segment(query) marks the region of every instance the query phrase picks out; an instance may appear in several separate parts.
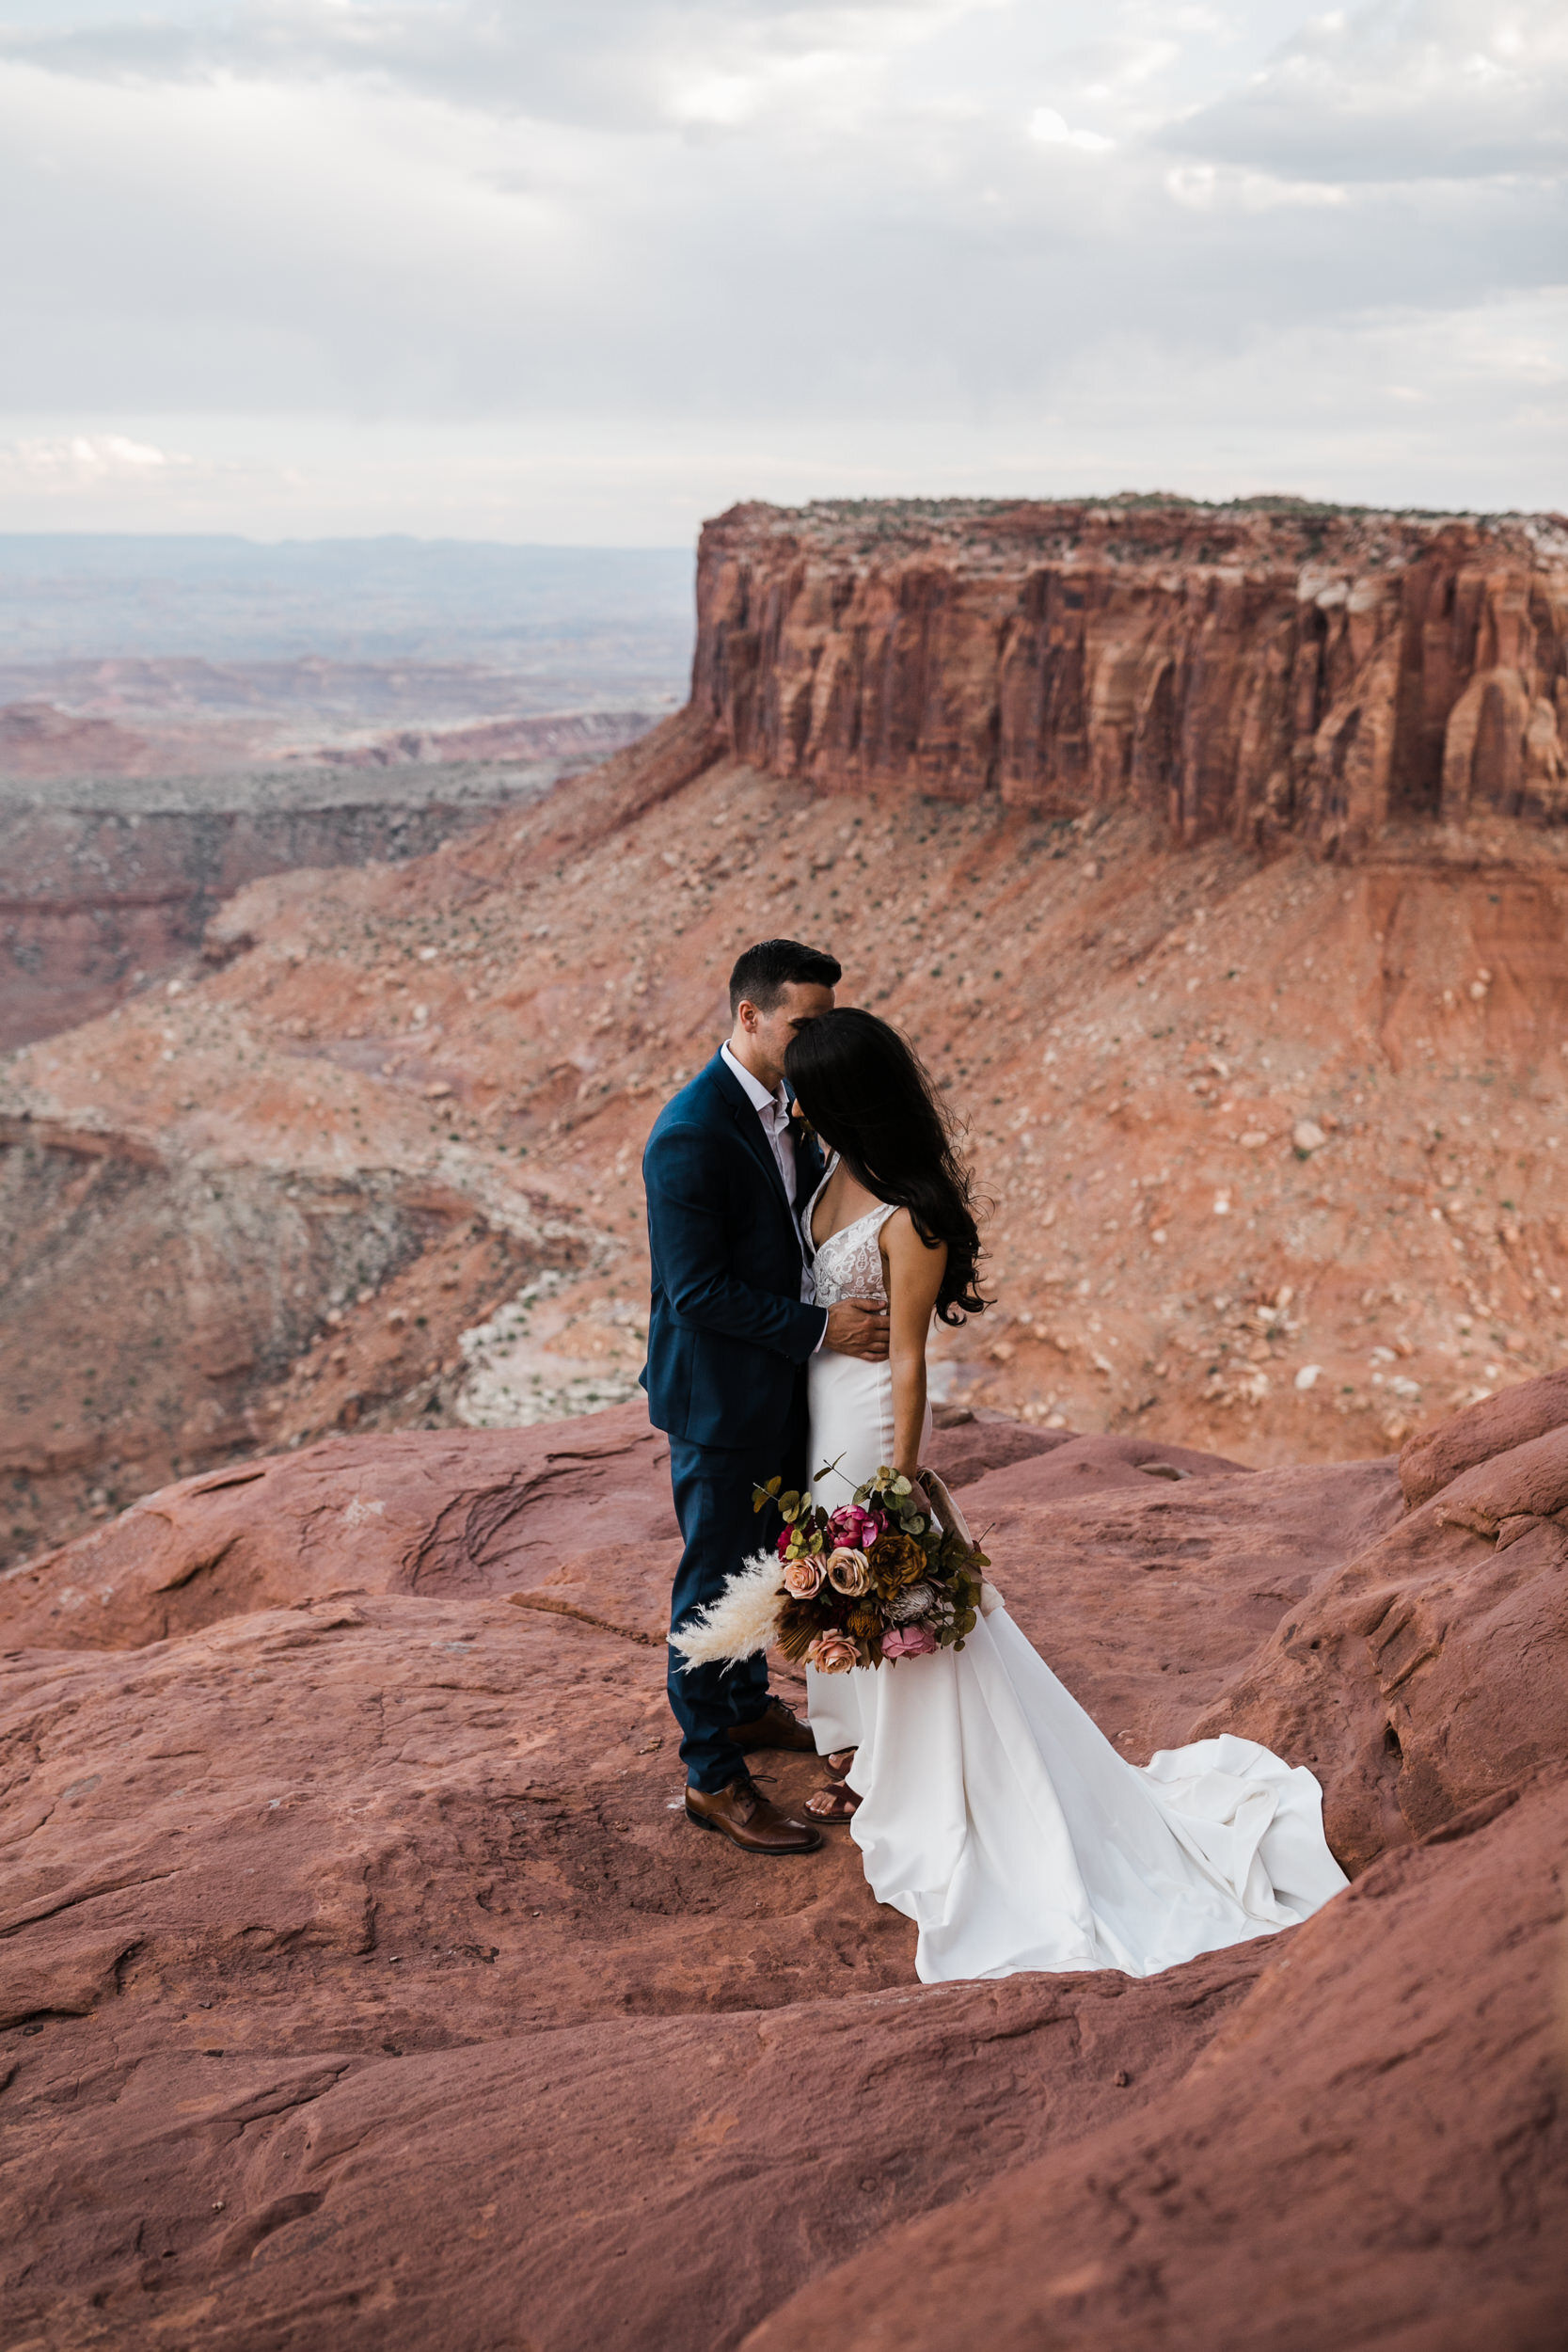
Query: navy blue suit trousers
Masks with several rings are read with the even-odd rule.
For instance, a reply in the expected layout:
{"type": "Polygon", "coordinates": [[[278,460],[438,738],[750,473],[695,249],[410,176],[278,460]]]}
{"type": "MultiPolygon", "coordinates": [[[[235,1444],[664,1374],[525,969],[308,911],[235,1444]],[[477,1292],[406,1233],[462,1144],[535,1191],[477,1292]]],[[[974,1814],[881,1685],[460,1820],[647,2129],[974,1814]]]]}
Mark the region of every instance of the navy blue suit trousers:
{"type": "MultiPolygon", "coordinates": [[[[691,1613],[715,1600],[746,1556],[776,1543],[783,1523],[772,1505],[758,1515],[752,1509],[752,1488],[778,1471],[788,1487],[804,1484],[807,1429],[803,1377],[799,1401],[787,1419],[778,1463],[757,1464],[752,1454],[671,1438],[671,1472],[674,1507],[685,1544],[672,1594],[671,1629],[676,1630],[691,1613]]],[[[682,1731],[680,1752],[689,1786],[714,1793],[729,1785],[745,1761],[727,1735],[729,1726],[752,1721],[761,1714],[768,1694],[767,1664],[761,1655],[728,1667],[710,1663],[684,1669],[678,1652],[669,1651],[668,1699],[682,1731]]]]}

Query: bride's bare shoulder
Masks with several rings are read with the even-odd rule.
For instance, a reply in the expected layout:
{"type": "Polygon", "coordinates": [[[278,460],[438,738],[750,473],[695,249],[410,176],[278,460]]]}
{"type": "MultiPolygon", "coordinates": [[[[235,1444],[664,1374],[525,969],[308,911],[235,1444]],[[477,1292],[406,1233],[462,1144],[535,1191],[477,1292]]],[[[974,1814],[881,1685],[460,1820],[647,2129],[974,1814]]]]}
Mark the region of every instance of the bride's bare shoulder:
{"type": "Polygon", "coordinates": [[[879,1238],[884,1258],[895,1269],[900,1264],[923,1276],[929,1270],[937,1282],[947,1260],[946,1243],[927,1244],[919,1234],[909,1208],[900,1206],[886,1218],[879,1230],[879,1238]]]}

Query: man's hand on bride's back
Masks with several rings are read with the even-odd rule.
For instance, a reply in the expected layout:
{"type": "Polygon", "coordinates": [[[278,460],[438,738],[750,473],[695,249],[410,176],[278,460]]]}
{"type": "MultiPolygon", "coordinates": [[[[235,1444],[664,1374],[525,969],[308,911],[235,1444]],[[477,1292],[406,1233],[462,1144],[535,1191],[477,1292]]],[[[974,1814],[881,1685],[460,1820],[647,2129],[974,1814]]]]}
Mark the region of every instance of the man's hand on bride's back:
{"type": "Polygon", "coordinates": [[[886,1307],[868,1300],[841,1300],[829,1309],[823,1345],[831,1351],[875,1361],[885,1359],[889,1351],[889,1318],[886,1307]]]}

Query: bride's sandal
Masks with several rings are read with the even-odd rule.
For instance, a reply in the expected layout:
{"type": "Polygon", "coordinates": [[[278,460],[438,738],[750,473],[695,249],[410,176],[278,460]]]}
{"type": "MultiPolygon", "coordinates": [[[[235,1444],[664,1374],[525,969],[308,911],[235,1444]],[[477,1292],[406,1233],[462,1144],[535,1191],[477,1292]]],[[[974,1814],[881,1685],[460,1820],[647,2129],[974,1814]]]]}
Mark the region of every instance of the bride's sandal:
{"type": "Polygon", "coordinates": [[[816,1821],[831,1825],[846,1825],[863,1803],[861,1797],[841,1783],[831,1783],[806,1799],[802,1810],[816,1821]]]}
{"type": "Polygon", "coordinates": [[[832,1753],[822,1758],[824,1767],[832,1781],[843,1781],[851,1768],[857,1752],[853,1747],[832,1753]]]}

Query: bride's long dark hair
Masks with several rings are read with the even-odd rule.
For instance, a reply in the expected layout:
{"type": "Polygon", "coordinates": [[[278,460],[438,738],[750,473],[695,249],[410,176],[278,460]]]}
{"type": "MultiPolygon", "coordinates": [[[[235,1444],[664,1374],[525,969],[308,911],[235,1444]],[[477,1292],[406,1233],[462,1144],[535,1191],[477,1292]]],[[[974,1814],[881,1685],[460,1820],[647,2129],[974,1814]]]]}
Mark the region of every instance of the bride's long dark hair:
{"type": "Polygon", "coordinates": [[[879,1199],[908,1209],[916,1231],[928,1248],[946,1244],[947,1257],[937,1303],[938,1317],[949,1326],[985,1309],[976,1286],[980,1239],[972,1203],[972,1175],[955,1150],[952,1125],[934,1083],[911,1046],[898,1031],[868,1010],[844,1007],[813,1020],[797,1033],[785,1054],[785,1080],[811,1126],[863,1185],[879,1199]]]}

